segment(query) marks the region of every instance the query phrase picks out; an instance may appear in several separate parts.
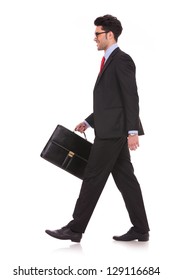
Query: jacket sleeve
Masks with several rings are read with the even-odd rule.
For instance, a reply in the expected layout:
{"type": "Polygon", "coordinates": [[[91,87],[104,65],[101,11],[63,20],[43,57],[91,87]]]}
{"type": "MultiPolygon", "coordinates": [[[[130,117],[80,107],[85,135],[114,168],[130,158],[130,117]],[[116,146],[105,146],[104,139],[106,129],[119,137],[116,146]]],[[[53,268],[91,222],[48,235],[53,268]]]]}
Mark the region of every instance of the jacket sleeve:
{"type": "Polygon", "coordinates": [[[133,130],[139,130],[139,100],[136,82],[135,71],[136,73],[135,65],[133,61],[129,55],[125,54],[124,54],[119,58],[119,62],[116,68],[117,75],[121,91],[122,98],[124,106],[125,111],[126,125],[128,131],[133,130]]]}
{"type": "Polygon", "coordinates": [[[85,120],[93,129],[94,127],[94,113],[93,113],[89,115],[85,120]]]}

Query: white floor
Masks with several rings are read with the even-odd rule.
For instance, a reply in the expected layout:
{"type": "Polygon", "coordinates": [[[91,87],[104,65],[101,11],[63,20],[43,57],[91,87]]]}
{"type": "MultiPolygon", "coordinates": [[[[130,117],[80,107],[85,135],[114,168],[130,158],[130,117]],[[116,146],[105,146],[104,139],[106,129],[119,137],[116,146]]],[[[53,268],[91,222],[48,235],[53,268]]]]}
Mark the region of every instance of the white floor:
{"type": "MultiPolygon", "coordinates": [[[[93,277],[93,279],[109,279],[108,271],[108,267],[111,267],[112,273],[116,271],[114,267],[128,267],[130,272],[134,267],[136,271],[139,268],[148,270],[150,267],[154,267],[156,270],[159,266],[160,275],[156,274],[152,275],[151,279],[170,279],[172,270],[171,252],[172,245],[170,241],[164,240],[161,234],[158,236],[156,231],[151,238],[150,242],[144,243],[135,242],[135,241],[126,243],[120,242],[114,242],[111,238],[111,234],[105,234],[101,229],[101,233],[92,232],[88,232],[83,239],[80,244],[73,243],[69,241],[63,241],[52,239],[45,235],[43,231],[39,233],[39,228],[34,228],[29,230],[21,227],[21,232],[16,232],[20,229],[16,229],[10,233],[12,234],[7,233],[6,240],[8,235],[8,244],[4,244],[3,256],[1,273],[4,279],[11,279],[16,278],[13,274],[14,270],[19,268],[27,270],[31,268],[46,269],[52,269],[55,267],[58,269],[65,269],[69,267],[75,270],[80,269],[96,269],[98,274],[93,277]]],[[[25,279],[25,276],[17,276],[17,279],[25,279]]],[[[120,279],[125,279],[128,277],[122,274],[120,279]]],[[[130,279],[134,279],[133,274],[127,278],[130,279]]],[[[51,279],[51,276],[45,276],[45,279],[51,279]]]]}

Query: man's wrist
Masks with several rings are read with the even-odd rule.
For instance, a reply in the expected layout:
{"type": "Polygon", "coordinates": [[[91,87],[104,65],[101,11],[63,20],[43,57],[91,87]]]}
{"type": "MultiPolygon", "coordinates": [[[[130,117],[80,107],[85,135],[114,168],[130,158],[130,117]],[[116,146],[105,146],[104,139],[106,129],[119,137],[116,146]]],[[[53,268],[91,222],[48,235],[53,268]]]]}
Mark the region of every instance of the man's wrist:
{"type": "Polygon", "coordinates": [[[87,128],[91,126],[89,124],[86,120],[82,121],[84,122],[87,128]]]}

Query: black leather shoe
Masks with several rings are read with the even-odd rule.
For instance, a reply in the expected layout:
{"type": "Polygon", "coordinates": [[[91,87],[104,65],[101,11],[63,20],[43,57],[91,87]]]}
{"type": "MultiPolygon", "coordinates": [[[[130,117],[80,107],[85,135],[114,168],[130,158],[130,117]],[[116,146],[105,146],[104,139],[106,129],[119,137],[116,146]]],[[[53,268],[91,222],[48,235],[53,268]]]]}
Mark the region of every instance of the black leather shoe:
{"type": "Polygon", "coordinates": [[[127,233],[121,236],[113,236],[113,239],[117,241],[131,241],[135,240],[142,241],[148,241],[149,239],[149,234],[148,232],[143,234],[141,233],[136,232],[134,229],[134,227],[132,227],[127,233]]]}
{"type": "Polygon", "coordinates": [[[82,233],[77,233],[70,230],[72,229],[65,227],[62,228],[58,230],[50,231],[52,230],[46,230],[45,232],[49,235],[55,238],[63,240],[70,240],[74,242],[80,242],[80,241],[82,237],[82,233]]]}

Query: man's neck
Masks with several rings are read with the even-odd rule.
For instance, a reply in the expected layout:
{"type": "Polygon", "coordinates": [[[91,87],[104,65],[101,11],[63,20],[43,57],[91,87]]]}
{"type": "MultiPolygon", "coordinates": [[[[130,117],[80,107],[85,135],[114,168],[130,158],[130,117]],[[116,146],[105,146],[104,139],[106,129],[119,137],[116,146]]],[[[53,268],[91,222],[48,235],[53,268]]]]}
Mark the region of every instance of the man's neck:
{"type": "Polygon", "coordinates": [[[110,55],[118,46],[116,42],[112,44],[105,50],[105,54],[104,54],[106,61],[110,55]]]}

